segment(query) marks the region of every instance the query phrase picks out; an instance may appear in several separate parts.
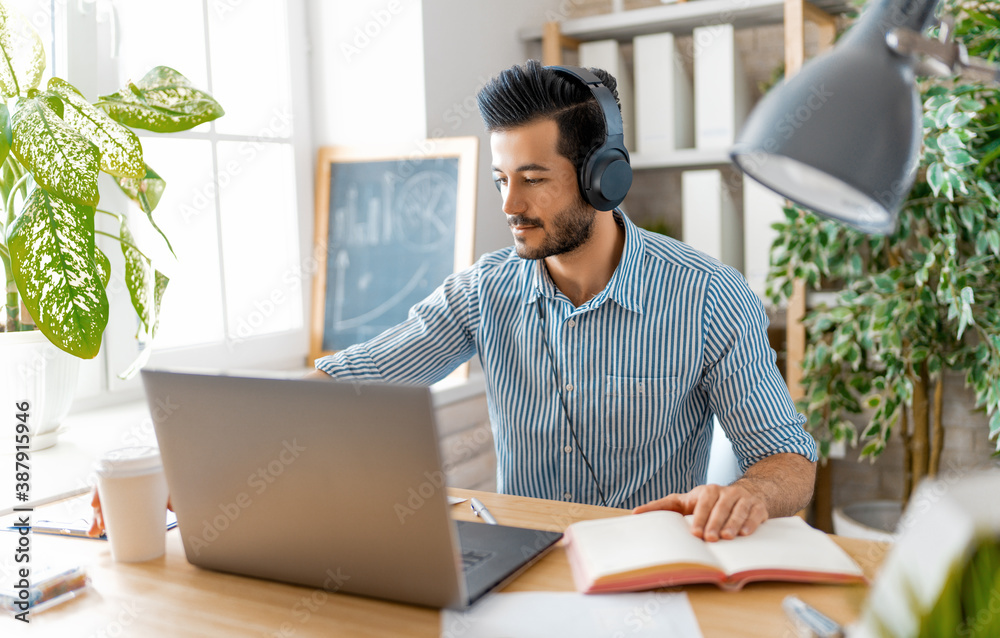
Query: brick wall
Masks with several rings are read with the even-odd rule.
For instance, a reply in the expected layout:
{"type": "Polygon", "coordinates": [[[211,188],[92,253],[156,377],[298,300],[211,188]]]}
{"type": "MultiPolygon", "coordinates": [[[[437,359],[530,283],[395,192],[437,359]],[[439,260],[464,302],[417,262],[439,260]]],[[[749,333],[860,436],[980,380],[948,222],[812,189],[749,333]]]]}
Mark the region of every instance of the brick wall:
{"type": "MultiPolygon", "coordinates": [[[[964,375],[948,374],[945,379],[943,421],[945,425],[945,439],[940,466],[941,476],[956,477],[972,470],[995,467],[998,461],[991,456],[996,444],[988,439],[988,420],[983,412],[969,409],[974,405],[974,393],[964,386],[964,375]]],[[[835,507],[859,500],[901,498],[903,486],[903,449],[896,432],[887,448],[874,464],[866,461],[857,462],[858,450],[848,450],[844,459],[832,459],[833,503],[835,507]]]]}

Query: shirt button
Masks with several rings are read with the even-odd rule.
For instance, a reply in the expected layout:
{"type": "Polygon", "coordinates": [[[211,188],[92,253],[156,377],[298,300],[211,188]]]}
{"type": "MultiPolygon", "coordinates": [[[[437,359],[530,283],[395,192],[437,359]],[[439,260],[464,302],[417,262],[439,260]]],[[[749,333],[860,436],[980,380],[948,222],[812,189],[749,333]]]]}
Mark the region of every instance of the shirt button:
{"type": "Polygon", "coordinates": [[[576,323],[576,321],[572,319],[570,319],[567,323],[568,327],[572,328],[575,327],[576,323]]]}
{"type": "Polygon", "coordinates": [[[564,451],[567,455],[568,454],[572,453],[573,449],[572,446],[567,445],[567,446],[564,447],[564,451]]]}
{"type": "Polygon", "coordinates": [[[566,384],[565,389],[567,392],[571,392],[574,390],[574,386],[571,384],[566,384]]]}
{"type": "Polygon", "coordinates": [[[563,496],[564,500],[569,501],[572,499],[572,494],[568,492],[567,492],[563,494],[563,496]]]}

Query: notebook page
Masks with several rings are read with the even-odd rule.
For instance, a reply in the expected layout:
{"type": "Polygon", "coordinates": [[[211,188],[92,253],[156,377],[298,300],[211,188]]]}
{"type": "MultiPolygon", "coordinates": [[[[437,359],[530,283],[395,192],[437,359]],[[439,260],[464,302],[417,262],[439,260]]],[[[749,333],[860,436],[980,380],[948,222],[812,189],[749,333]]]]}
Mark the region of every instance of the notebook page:
{"type": "Polygon", "coordinates": [[[824,533],[811,527],[801,518],[793,516],[766,520],[753,534],[707,544],[728,575],[760,569],[852,574],[863,575],[862,571],[852,559],[824,533]]]}
{"type": "Polygon", "coordinates": [[[571,529],[574,548],[590,576],[596,578],[612,574],[672,563],[704,565],[718,567],[717,561],[705,548],[705,543],[692,535],[682,516],[678,513],[666,511],[657,511],[636,515],[588,521],[574,524],[571,529]]]}

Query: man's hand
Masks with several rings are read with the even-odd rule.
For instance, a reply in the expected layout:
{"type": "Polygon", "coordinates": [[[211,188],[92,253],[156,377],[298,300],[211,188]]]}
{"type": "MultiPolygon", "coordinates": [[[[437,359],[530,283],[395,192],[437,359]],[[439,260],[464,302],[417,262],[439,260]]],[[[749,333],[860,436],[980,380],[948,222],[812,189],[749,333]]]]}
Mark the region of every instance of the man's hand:
{"type": "Polygon", "coordinates": [[[816,465],[798,454],[784,453],[765,458],[749,468],[743,477],[727,487],[712,484],[699,486],[686,493],[672,494],[634,509],[633,514],[657,510],[669,510],[692,516],[691,529],[694,535],[708,542],[752,534],[767,518],[793,515],[807,505],[812,495],[816,465]]]}
{"type": "Polygon", "coordinates": [[[732,539],[739,535],[748,535],[754,532],[761,523],[768,519],[768,512],[764,500],[746,487],[737,482],[727,487],[713,484],[699,486],[686,493],[680,494],[673,494],[634,509],[632,513],[640,513],[657,510],[669,510],[678,512],[684,515],[693,515],[691,530],[694,535],[708,542],[714,542],[720,539],[732,539]]]}

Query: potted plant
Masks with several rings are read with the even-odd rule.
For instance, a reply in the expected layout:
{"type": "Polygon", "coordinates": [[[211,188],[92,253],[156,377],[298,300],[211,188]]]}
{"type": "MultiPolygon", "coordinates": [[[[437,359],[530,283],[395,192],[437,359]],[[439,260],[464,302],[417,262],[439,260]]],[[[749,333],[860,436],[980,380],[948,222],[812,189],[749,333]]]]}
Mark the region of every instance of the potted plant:
{"type": "MultiPolygon", "coordinates": [[[[35,448],[54,443],[53,429],[68,408],[75,386],[75,363],[97,356],[108,321],[109,306],[106,292],[111,276],[111,262],[95,241],[100,234],[118,242],[124,257],[124,280],[140,323],[137,339],[148,343],[156,332],[158,310],[167,281],[136,243],[129,228],[129,215],[99,208],[98,173],[107,173],[158,231],[152,215],[166,184],[145,161],[140,141],[130,127],[165,133],[182,131],[224,115],[222,107],[208,94],[195,88],[181,73],[164,66],[154,68],[140,80],[91,104],[73,85],[55,76],[41,86],[45,55],[40,36],[22,16],[0,2],[0,49],[4,60],[0,72],[0,178],[0,259],[5,287],[0,333],[0,415],[11,415],[15,403],[30,403],[35,448]],[[95,221],[97,215],[111,218],[117,232],[104,232],[95,221]],[[44,405],[30,398],[45,396],[44,405]],[[57,399],[56,389],[69,394],[57,399]],[[70,355],[58,354],[49,344],[70,355]]],[[[148,348],[123,376],[134,375],[150,352],[148,348]]]]}
{"type": "MultiPolygon", "coordinates": [[[[921,478],[938,473],[944,438],[944,373],[961,373],[975,396],[975,406],[989,414],[989,436],[994,439],[1000,431],[1000,259],[1000,94],[996,88],[938,79],[922,80],[924,137],[918,177],[901,212],[898,228],[889,236],[866,236],[793,207],[788,209],[772,248],[768,295],[777,303],[789,297],[796,278],[815,290],[825,283],[841,289],[835,304],[812,311],[805,320],[808,332],[802,379],[805,398],[799,403],[824,458],[835,440],[861,446],[860,459],[875,460],[885,449],[894,431],[902,440],[904,451],[904,502],[921,478]]],[[[1000,60],[1000,26],[994,2],[945,0],[941,11],[955,19],[954,36],[966,43],[971,55],[1000,60]]]]}

